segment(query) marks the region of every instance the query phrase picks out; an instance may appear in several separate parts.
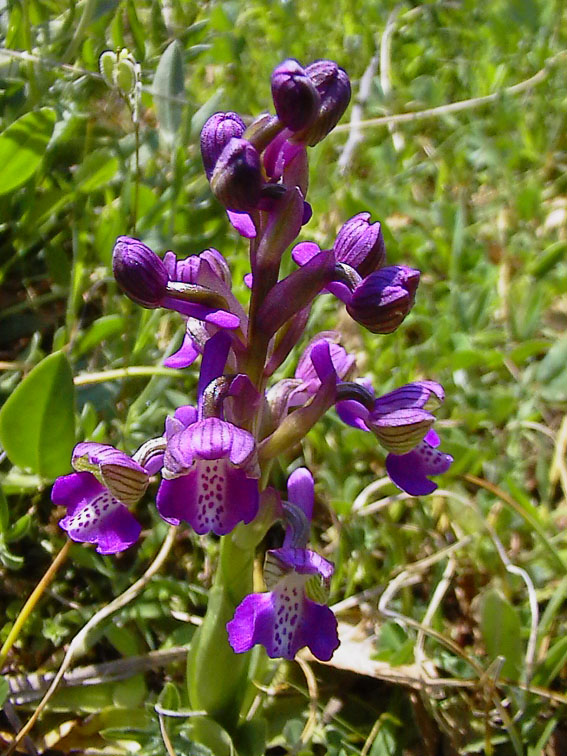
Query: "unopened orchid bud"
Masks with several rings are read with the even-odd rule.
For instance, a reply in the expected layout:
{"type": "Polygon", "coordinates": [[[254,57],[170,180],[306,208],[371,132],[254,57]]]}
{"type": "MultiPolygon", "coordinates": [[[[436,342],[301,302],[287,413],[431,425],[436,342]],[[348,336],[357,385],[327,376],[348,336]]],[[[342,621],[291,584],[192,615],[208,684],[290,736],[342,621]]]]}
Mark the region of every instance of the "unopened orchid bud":
{"type": "Polygon", "coordinates": [[[347,221],[338,232],[334,245],[334,251],[337,262],[344,263],[352,267],[363,277],[367,276],[381,266],[385,259],[385,246],[380,222],[369,223],[370,213],[362,212],[347,221]]]}
{"type": "Polygon", "coordinates": [[[119,236],[116,241],[113,251],[113,272],[117,282],[130,299],[146,308],[155,308],[160,306],[166,293],[169,278],[166,267],[160,257],[156,254],[146,245],[139,240],[128,236],[119,236]]]}
{"type": "Polygon", "coordinates": [[[271,79],[271,88],[275,109],[279,119],[286,127],[292,131],[303,129],[311,125],[317,116],[321,99],[314,83],[302,67],[296,60],[288,59],[274,69],[271,79]]]}
{"type": "Polygon", "coordinates": [[[245,131],[246,127],[243,121],[237,113],[229,111],[215,113],[207,120],[201,131],[200,143],[202,159],[207,177],[210,181],[217,161],[225,147],[233,137],[240,138],[245,131]]]}
{"type": "Polygon", "coordinates": [[[391,266],[375,271],[365,278],[354,290],[351,298],[347,305],[347,310],[353,319],[372,332],[384,334],[393,332],[401,323],[409,313],[414,302],[416,289],[419,282],[420,271],[404,266],[391,266]]]}
{"type": "Polygon", "coordinates": [[[319,142],[333,129],[340,119],[348,106],[351,95],[351,88],[349,78],[345,71],[334,62],[329,60],[319,60],[306,67],[305,72],[315,86],[320,97],[320,102],[316,118],[311,125],[293,134],[291,140],[314,146],[319,142]]]}
{"type": "Polygon", "coordinates": [[[217,161],[211,180],[211,189],[218,200],[229,210],[247,212],[254,209],[260,200],[263,183],[259,153],[246,139],[232,138],[225,147],[217,161]]]}

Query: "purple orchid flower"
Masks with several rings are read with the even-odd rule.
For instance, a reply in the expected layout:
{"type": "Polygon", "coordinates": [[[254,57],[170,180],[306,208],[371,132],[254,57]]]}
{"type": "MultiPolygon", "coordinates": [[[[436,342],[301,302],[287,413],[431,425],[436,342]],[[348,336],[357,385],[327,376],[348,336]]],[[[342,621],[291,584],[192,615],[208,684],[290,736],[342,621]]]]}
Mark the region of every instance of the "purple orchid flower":
{"type": "Polygon", "coordinates": [[[311,519],[313,504],[313,479],[308,469],[300,468],[288,478],[288,498],[296,514],[286,532],[286,537],[282,547],[268,552],[267,557],[266,582],[271,591],[247,595],[236,609],[233,619],[227,623],[228,641],[236,653],[246,652],[257,644],[263,645],[271,658],[282,657],[291,660],[302,647],[307,646],[318,659],[328,662],[339,644],[336,619],[329,607],[309,597],[312,581],[328,584],[334,569],[332,563],[312,551],[305,548],[307,535],[305,527],[293,527],[293,521],[300,518],[307,527],[311,519]]]}
{"type": "Polygon", "coordinates": [[[114,275],[121,288],[131,299],[144,307],[151,309],[163,307],[223,328],[234,329],[241,325],[238,316],[229,311],[226,301],[218,292],[203,285],[171,279],[166,264],[150,248],[139,240],[126,236],[118,236],[113,251],[113,269],[114,275]]]}
{"type": "MultiPolygon", "coordinates": [[[[162,473],[163,479],[157,497],[157,510],[168,523],[177,524],[182,520],[189,523],[198,534],[213,532],[219,535],[228,534],[239,522],[250,523],[257,514],[259,499],[258,479],[260,474],[255,440],[251,433],[215,415],[207,415],[207,390],[223,372],[230,347],[230,337],[222,330],[208,340],[204,350],[198,389],[198,408],[189,407],[179,408],[173,417],[166,420],[166,449],[162,473]]],[[[243,377],[237,376],[230,384],[235,385],[234,396],[241,394],[250,402],[250,394],[241,386],[243,377]]],[[[212,409],[222,415],[222,405],[212,409]]]]}
{"type": "MultiPolygon", "coordinates": [[[[432,412],[445,400],[442,385],[432,381],[420,381],[406,385],[375,399],[372,387],[364,383],[350,384],[351,390],[357,387],[363,391],[364,401],[353,399],[336,401],[336,412],[344,422],[363,431],[372,431],[389,453],[386,459],[386,469],[392,481],[401,489],[412,495],[424,495],[433,492],[438,486],[426,476],[443,474],[450,468],[453,458],[437,449],[441,440],[431,428],[435,418],[432,412]]],[[[321,382],[334,373],[338,395],[340,388],[349,386],[341,380],[331,355],[330,346],[324,339],[313,345],[310,351],[311,364],[321,382]]]]}
{"type": "Polygon", "coordinates": [[[141,526],[126,506],[136,503],[146,490],[151,473],[126,454],[111,446],[88,442],[78,444],[74,449],[72,463],[77,472],[58,478],[53,486],[51,498],[55,505],[67,507],[67,514],[59,523],[60,527],[67,532],[71,539],[78,542],[96,543],[98,553],[111,554],[125,550],[137,540],[141,531],[141,526]]]}
{"type": "Polygon", "coordinates": [[[355,365],[355,357],[351,355],[338,343],[339,334],[335,332],[319,332],[309,343],[302,354],[297,365],[294,377],[301,382],[290,396],[288,406],[292,407],[304,404],[309,399],[316,394],[322,384],[311,358],[313,349],[323,341],[328,344],[330,358],[337,380],[345,380],[347,375],[351,372],[355,365]]]}
{"type": "MultiPolygon", "coordinates": [[[[229,266],[220,252],[212,247],[196,255],[192,255],[180,261],[172,251],[165,252],[163,263],[171,280],[184,284],[193,284],[204,287],[215,293],[225,301],[231,313],[231,317],[235,316],[238,320],[242,331],[246,332],[248,325],[248,318],[242,306],[231,291],[232,281],[229,266]]],[[[221,326],[218,320],[214,323],[192,317],[187,319],[187,329],[181,347],[164,361],[165,367],[184,368],[192,364],[203,351],[206,342],[221,326]]]]}

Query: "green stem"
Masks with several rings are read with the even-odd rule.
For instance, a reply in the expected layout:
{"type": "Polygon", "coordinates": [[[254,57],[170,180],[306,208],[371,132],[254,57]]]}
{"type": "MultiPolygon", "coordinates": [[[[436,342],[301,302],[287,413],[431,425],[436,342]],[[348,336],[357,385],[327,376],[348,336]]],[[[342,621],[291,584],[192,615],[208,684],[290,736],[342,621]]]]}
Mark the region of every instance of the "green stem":
{"type": "Polygon", "coordinates": [[[191,708],[204,711],[230,732],[236,727],[247,686],[247,677],[251,654],[235,654],[228,642],[226,624],[231,620],[238,605],[253,589],[254,547],[242,548],[235,543],[232,534],[221,538],[219,562],[213,585],[209,595],[208,606],[203,623],[194,638],[189,652],[187,668],[188,688],[191,708]]]}
{"type": "Polygon", "coordinates": [[[0,651],[0,669],[2,668],[9,652],[19,635],[23,626],[32,612],[38,602],[54,578],[59,568],[65,560],[72,542],[68,540],[59,552],[22,608],[0,651]]]}

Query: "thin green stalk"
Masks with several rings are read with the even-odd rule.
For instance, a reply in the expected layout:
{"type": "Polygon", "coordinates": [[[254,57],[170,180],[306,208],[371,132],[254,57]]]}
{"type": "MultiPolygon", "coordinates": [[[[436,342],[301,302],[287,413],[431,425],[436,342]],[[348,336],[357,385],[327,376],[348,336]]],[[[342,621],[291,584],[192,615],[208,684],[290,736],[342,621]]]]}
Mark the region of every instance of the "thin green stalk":
{"type": "Polygon", "coordinates": [[[17,639],[25,623],[41,597],[54,578],[59,568],[65,560],[72,542],[68,539],[53,561],[23,606],[6,639],[0,650],[0,669],[2,668],[5,661],[10,650],[17,639]]]}

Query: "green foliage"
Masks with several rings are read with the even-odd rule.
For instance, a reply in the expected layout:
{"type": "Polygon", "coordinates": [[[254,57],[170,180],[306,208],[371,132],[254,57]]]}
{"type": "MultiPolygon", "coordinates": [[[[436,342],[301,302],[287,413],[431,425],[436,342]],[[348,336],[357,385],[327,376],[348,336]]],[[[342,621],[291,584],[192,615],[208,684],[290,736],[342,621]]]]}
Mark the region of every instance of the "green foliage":
{"type": "Polygon", "coordinates": [[[11,461],[20,467],[30,469],[49,480],[70,471],[70,456],[75,442],[74,391],[72,372],[67,359],[62,352],[55,352],[39,363],[12,393],[0,411],[0,441],[11,461]]]}

